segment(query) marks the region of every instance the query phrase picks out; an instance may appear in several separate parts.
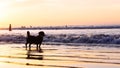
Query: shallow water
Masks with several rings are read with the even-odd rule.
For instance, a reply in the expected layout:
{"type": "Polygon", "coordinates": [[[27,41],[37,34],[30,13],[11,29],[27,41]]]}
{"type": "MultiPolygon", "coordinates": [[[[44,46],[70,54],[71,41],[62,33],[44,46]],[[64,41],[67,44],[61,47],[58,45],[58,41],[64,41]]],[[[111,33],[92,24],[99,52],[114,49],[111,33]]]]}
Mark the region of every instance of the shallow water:
{"type": "Polygon", "coordinates": [[[75,46],[57,45],[42,45],[41,50],[41,52],[36,51],[36,50],[35,46],[32,46],[32,51],[28,52],[29,51],[25,50],[25,45],[23,44],[0,44],[0,66],[2,66],[2,68],[9,67],[9,68],[13,68],[13,66],[19,68],[34,68],[32,67],[37,68],[39,67],[44,68],[120,68],[120,49],[118,48],[113,47],[107,48],[109,47],[92,46],[75,46]],[[32,55],[28,58],[27,58],[29,53],[29,55],[32,55]]]}

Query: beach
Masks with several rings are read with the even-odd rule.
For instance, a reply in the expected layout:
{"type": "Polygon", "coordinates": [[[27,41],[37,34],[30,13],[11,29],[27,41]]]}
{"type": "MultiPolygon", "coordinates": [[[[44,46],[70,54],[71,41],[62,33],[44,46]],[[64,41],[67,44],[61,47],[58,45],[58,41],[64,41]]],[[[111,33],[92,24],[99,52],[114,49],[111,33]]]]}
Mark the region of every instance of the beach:
{"type": "Polygon", "coordinates": [[[25,45],[23,44],[0,44],[0,67],[3,68],[22,68],[20,67],[25,68],[120,68],[120,52],[119,48],[113,47],[109,47],[92,46],[83,46],[61,45],[43,45],[41,46],[41,50],[40,52],[36,51],[36,48],[33,44],[32,49],[32,51],[28,52],[30,51],[25,50],[25,45]],[[28,59],[28,55],[32,55],[29,57],[28,59]]]}

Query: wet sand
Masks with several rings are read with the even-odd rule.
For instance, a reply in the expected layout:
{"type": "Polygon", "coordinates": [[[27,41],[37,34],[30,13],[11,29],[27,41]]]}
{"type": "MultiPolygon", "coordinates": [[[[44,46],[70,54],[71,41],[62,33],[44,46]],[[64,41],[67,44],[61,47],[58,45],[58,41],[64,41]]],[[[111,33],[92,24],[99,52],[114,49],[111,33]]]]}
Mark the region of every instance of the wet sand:
{"type": "Polygon", "coordinates": [[[120,50],[119,48],[107,47],[89,46],[75,46],[57,45],[42,45],[41,50],[40,52],[36,51],[36,49],[33,45],[32,50],[33,51],[29,51],[25,50],[25,45],[23,44],[0,44],[0,67],[3,68],[35,68],[120,68],[120,50]],[[29,54],[29,58],[28,56],[29,54]]]}

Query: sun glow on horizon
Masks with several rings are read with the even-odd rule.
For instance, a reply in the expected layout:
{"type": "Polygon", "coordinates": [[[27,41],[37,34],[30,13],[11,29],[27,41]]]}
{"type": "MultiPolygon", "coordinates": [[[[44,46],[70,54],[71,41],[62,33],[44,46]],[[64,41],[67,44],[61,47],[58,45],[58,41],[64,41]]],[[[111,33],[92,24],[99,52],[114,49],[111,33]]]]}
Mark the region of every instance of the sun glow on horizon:
{"type": "Polygon", "coordinates": [[[16,27],[21,26],[31,26],[29,25],[36,26],[50,26],[73,25],[103,25],[120,24],[120,5],[120,1],[116,0],[81,0],[3,0],[1,1],[0,2],[0,27],[4,27],[9,25],[7,24],[12,24],[16,26],[16,27]]]}
{"type": "Polygon", "coordinates": [[[16,0],[16,2],[25,2],[29,0],[27,0],[16,0]]]}
{"type": "Polygon", "coordinates": [[[0,22],[3,21],[3,17],[4,18],[6,14],[5,13],[7,4],[5,2],[1,2],[0,5],[0,22]]]}

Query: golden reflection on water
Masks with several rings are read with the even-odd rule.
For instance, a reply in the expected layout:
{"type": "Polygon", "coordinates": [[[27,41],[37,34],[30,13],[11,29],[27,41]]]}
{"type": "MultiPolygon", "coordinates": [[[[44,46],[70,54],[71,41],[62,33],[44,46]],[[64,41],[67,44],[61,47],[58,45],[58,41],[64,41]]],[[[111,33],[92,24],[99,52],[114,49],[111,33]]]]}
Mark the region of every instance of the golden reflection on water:
{"type": "Polygon", "coordinates": [[[104,50],[101,46],[101,48],[86,47],[78,46],[80,47],[70,46],[62,46],[62,45],[60,46],[43,45],[40,50],[41,51],[36,51],[34,47],[33,46],[32,51],[29,51],[25,50],[24,45],[22,44],[17,44],[13,45],[9,44],[7,45],[1,45],[0,48],[0,62],[5,63],[9,63],[10,65],[10,63],[15,65],[24,66],[27,68],[26,66],[30,66],[31,68],[35,66],[35,67],[39,66],[37,67],[48,68],[78,68],[76,67],[81,68],[86,68],[84,67],[91,68],[86,64],[90,64],[90,66],[98,65],[98,66],[100,65],[104,67],[104,64],[112,65],[114,66],[110,68],[113,68],[117,66],[118,68],[120,64],[120,50],[116,48],[104,48],[104,50]]]}
{"type": "Polygon", "coordinates": [[[32,51],[33,50],[29,51],[28,49],[27,54],[27,59],[36,59],[43,60],[43,54],[42,56],[43,53],[43,49],[42,51],[41,46],[39,51],[34,50],[32,51]]]}

